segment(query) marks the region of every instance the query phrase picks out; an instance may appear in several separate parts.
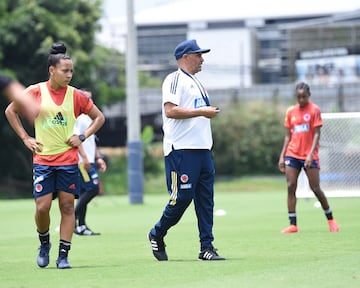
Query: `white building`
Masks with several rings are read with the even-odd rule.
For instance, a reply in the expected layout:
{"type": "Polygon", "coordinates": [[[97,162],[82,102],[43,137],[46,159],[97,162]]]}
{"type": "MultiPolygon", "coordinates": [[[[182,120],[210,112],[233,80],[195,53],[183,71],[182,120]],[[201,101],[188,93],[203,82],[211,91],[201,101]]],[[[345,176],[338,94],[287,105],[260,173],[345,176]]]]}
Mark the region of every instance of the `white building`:
{"type": "MultiPolygon", "coordinates": [[[[212,49],[209,54],[204,55],[203,71],[198,75],[206,84],[208,89],[220,89],[249,87],[256,83],[286,82],[289,78],[285,61],[284,51],[285,36],[275,27],[284,23],[293,23],[310,19],[318,19],[331,16],[335,13],[350,11],[360,8],[360,1],[343,0],[342,2],[317,0],[304,0],[297,4],[292,1],[282,0],[265,1],[261,0],[253,0],[244,4],[235,0],[174,0],[173,2],[140,11],[135,16],[135,21],[137,25],[139,53],[139,69],[148,71],[155,75],[162,77],[177,67],[172,55],[174,47],[181,41],[194,38],[198,41],[199,46],[212,49]]],[[[101,39],[102,43],[125,52],[126,32],[126,18],[108,19],[104,22],[107,26],[101,39]]]]}

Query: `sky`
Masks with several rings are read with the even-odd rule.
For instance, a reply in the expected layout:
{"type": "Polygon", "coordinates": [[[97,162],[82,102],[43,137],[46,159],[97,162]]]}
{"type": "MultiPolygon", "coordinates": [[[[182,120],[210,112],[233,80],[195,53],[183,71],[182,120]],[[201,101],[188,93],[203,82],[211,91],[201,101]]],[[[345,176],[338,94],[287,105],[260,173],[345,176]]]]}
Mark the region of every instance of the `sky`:
{"type": "MultiPolygon", "coordinates": [[[[255,23],[262,17],[281,17],[311,15],[327,13],[336,13],[353,11],[360,8],[360,0],[344,0],[340,1],[318,0],[302,0],[298,2],[287,0],[252,0],[243,5],[241,1],[237,0],[134,0],[135,23],[140,24],[160,24],[184,22],[199,23],[208,20],[222,20],[243,19],[255,23]]],[[[97,34],[97,38],[100,43],[113,47],[123,47],[123,41],[126,35],[127,0],[103,0],[103,16],[100,23],[103,28],[101,32],[97,34]]]]}
{"type": "MultiPolygon", "coordinates": [[[[103,0],[103,15],[99,22],[100,22],[102,28],[101,32],[97,33],[97,41],[105,45],[112,47],[116,47],[121,50],[124,50],[124,39],[118,40],[122,43],[113,43],[119,41],[113,38],[118,38],[118,35],[126,33],[126,27],[125,27],[127,12],[127,0],[103,0]],[[119,33],[119,31],[113,32],[115,26],[117,30],[122,29],[119,33]],[[114,37],[115,33],[117,36],[114,37]]],[[[134,10],[135,14],[148,9],[158,7],[169,3],[177,1],[175,0],[133,0],[134,6],[134,10]]]]}
{"type": "MultiPolygon", "coordinates": [[[[192,17],[202,18],[206,15],[213,17],[220,16],[225,14],[230,16],[235,15],[247,15],[254,17],[272,13],[274,14],[291,13],[291,15],[304,13],[317,12],[333,12],[360,9],[360,0],[354,0],[331,1],[327,0],[303,0],[297,3],[289,0],[253,0],[245,3],[247,5],[241,5],[241,1],[235,0],[133,0],[135,13],[141,15],[151,14],[154,18],[158,18],[159,14],[163,18],[185,18],[189,15],[196,15],[192,17]],[[164,11],[171,13],[164,14],[164,11]]],[[[126,8],[127,0],[104,0],[104,18],[112,19],[126,16],[126,8]]]]}
{"type": "Polygon", "coordinates": [[[280,17],[310,15],[329,13],[335,13],[352,11],[360,8],[360,0],[354,0],[331,1],[327,0],[302,0],[298,2],[287,0],[253,0],[246,2],[246,5],[241,5],[239,0],[173,0],[167,4],[142,10],[136,13],[136,22],[140,24],[159,24],[159,23],[194,22],[204,20],[250,19],[255,20],[264,17],[270,18],[273,17],[280,17]]]}
{"type": "MultiPolygon", "coordinates": [[[[126,10],[127,0],[103,0],[104,4],[103,6],[104,12],[104,17],[111,19],[114,18],[121,17],[125,17],[126,15],[126,10]]],[[[134,2],[134,8],[135,12],[138,12],[144,10],[144,9],[153,8],[160,5],[166,4],[170,2],[174,2],[174,0],[133,0],[134,2]]]]}

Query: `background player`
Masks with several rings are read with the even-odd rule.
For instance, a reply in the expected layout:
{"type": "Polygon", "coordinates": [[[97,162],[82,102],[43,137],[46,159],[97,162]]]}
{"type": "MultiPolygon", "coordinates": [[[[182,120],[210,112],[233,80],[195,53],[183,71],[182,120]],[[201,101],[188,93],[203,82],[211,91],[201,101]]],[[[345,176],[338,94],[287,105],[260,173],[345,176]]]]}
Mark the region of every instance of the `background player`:
{"type": "Polygon", "coordinates": [[[284,124],[286,128],[286,133],[282,150],[279,159],[278,165],[281,172],[285,173],[287,182],[288,192],[287,197],[288,215],[291,225],[280,232],[285,233],[294,233],[298,232],[296,209],[296,193],[298,176],[303,168],[309,180],[310,187],[321,204],[328,221],[330,232],[338,232],[339,228],[333,216],[326,197],[320,186],[320,180],[319,171],[320,167],[318,154],[319,150],[320,131],[322,124],[321,112],[317,105],[309,101],[310,95],[310,87],[305,83],[302,82],[296,85],[295,91],[297,100],[297,104],[287,109],[284,124]]]}
{"type": "MultiPolygon", "coordinates": [[[[105,172],[107,168],[106,163],[101,156],[96,144],[95,134],[93,134],[86,139],[79,147],[79,157],[80,179],[81,184],[80,189],[80,195],[75,208],[75,219],[76,223],[74,233],[78,235],[84,235],[88,236],[95,235],[101,235],[93,231],[87,226],[86,221],[87,206],[93,198],[99,194],[99,180],[98,171],[105,172]]],[[[87,114],[82,114],[77,118],[74,129],[74,133],[78,135],[83,134],[86,129],[88,128],[92,121],[92,120],[87,114]]],[[[92,93],[87,90],[82,90],[87,97],[92,98],[92,93]]]]}

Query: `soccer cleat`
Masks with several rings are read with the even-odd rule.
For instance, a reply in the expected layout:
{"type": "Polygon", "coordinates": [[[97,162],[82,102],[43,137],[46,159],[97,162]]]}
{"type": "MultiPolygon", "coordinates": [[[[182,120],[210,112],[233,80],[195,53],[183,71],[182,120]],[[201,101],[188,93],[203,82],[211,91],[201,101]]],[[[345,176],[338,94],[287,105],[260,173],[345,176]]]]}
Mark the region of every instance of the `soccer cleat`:
{"type": "Polygon", "coordinates": [[[163,240],[163,238],[160,239],[156,237],[149,232],[148,235],[148,239],[150,243],[154,257],[159,261],[167,261],[168,259],[167,252],[166,254],[165,248],[166,246],[163,240]]]}
{"type": "Polygon", "coordinates": [[[74,229],[74,233],[81,236],[92,236],[99,235],[101,234],[93,231],[85,225],[80,225],[82,226],[78,226],[74,229]]]}
{"type": "Polygon", "coordinates": [[[328,220],[328,223],[330,232],[337,232],[339,231],[339,227],[336,222],[335,219],[330,219],[332,220],[328,220]]]}
{"type": "Polygon", "coordinates": [[[39,251],[37,259],[37,263],[39,267],[44,268],[49,265],[49,252],[51,247],[51,243],[47,243],[49,244],[41,244],[39,248],[39,251]]]}
{"type": "Polygon", "coordinates": [[[213,260],[211,261],[220,260],[224,260],[226,259],[222,257],[217,254],[216,249],[212,248],[207,248],[201,251],[200,252],[198,258],[200,260],[213,260]]]}
{"type": "Polygon", "coordinates": [[[296,233],[299,232],[298,227],[295,225],[290,225],[290,226],[282,230],[281,231],[282,234],[296,233]]]}
{"type": "Polygon", "coordinates": [[[68,261],[67,257],[59,257],[56,262],[57,268],[60,269],[68,269],[72,268],[68,261]]]}

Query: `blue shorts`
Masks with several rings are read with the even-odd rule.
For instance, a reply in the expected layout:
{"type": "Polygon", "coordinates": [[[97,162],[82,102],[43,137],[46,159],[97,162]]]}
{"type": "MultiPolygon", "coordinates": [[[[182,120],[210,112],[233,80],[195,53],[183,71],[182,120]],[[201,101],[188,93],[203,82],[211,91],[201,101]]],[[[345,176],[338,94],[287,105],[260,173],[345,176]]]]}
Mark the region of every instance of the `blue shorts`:
{"type": "Polygon", "coordinates": [[[77,199],[79,195],[80,187],[79,169],[77,164],[72,165],[56,166],[52,166],[37,164],[33,164],[33,194],[35,198],[41,197],[51,193],[53,193],[53,200],[57,197],[58,192],[61,191],[67,192],[73,194],[77,199]]]}
{"type": "Polygon", "coordinates": [[[89,171],[86,171],[86,169],[80,169],[81,178],[80,182],[81,182],[80,188],[81,186],[81,193],[84,192],[89,192],[99,188],[99,177],[97,172],[96,165],[93,163],[92,163],[89,171]]]}
{"type": "MultiPolygon", "coordinates": [[[[285,158],[284,156],[285,164],[285,165],[296,169],[299,170],[303,169],[306,170],[304,166],[305,160],[295,158],[286,156],[285,158]]],[[[315,168],[320,169],[319,161],[317,160],[313,160],[311,167],[311,168],[315,168]]]]}

